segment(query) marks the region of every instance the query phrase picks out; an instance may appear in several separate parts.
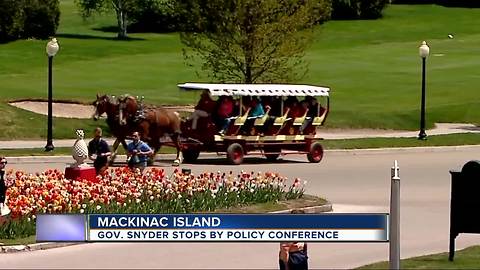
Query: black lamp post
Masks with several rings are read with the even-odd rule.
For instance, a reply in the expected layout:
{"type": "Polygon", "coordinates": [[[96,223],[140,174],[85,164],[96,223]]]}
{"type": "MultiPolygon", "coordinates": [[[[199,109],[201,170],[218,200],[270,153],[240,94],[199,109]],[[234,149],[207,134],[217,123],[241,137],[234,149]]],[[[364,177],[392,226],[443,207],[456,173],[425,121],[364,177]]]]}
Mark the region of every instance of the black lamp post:
{"type": "Polygon", "coordinates": [[[53,142],[52,125],[52,101],[53,103],[52,96],[52,70],[53,58],[59,50],[59,46],[55,37],[52,40],[47,43],[46,50],[48,57],[48,124],[47,143],[45,147],[45,151],[50,151],[54,150],[53,142]]]}
{"type": "Polygon", "coordinates": [[[425,97],[426,95],[425,90],[425,86],[426,64],[426,58],[428,57],[429,53],[429,47],[426,43],[424,40],[419,48],[419,54],[422,59],[422,91],[421,106],[420,127],[420,131],[418,137],[419,140],[426,140],[427,135],[425,131],[425,97]]]}

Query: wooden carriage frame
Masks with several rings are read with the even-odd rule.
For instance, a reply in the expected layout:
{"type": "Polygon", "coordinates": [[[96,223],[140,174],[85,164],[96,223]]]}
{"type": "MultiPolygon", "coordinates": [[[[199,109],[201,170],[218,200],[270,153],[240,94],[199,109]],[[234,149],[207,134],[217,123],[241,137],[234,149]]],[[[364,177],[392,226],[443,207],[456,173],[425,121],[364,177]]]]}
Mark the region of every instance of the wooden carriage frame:
{"type": "MultiPolygon", "coordinates": [[[[214,152],[220,155],[226,155],[228,162],[237,165],[243,162],[244,156],[251,155],[263,155],[270,161],[275,161],[280,155],[297,154],[306,154],[309,161],[313,163],[318,163],[323,159],[324,151],[319,141],[323,139],[316,132],[317,128],[325,123],[330,108],[329,94],[331,90],[327,87],[308,85],[276,84],[220,84],[198,83],[187,83],[177,85],[181,90],[192,91],[202,91],[207,90],[211,96],[234,96],[240,98],[240,114],[230,125],[239,128],[245,124],[248,116],[248,111],[242,111],[242,104],[244,96],[257,97],[266,96],[281,97],[281,112],[284,112],[284,98],[289,96],[302,97],[321,97],[326,99],[326,106],[322,107],[318,101],[317,115],[313,119],[308,119],[306,114],[301,117],[291,119],[287,117],[288,111],[282,115],[275,118],[272,124],[282,130],[287,123],[296,133],[292,134],[279,133],[266,135],[241,135],[237,133],[223,135],[216,134],[203,141],[185,135],[182,141],[182,151],[185,162],[195,162],[201,152],[214,152]],[[299,127],[307,120],[311,120],[310,126],[314,128],[309,134],[298,134],[299,127]]],[[[262,126],[269,117],[268,112],[263,116],[254,120],[253,126],[262,126]]]]}

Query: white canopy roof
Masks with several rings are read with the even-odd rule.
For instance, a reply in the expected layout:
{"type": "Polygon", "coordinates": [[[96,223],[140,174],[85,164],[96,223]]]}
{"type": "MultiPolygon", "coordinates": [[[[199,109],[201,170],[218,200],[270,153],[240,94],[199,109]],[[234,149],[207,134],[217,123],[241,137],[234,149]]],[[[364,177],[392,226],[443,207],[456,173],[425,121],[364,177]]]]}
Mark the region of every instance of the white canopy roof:
{"type": "Polygon", "coordinates": [[[186,83],[184,84],[179,84],[178,87],[184,90],[208,90],[212,96],[285,96],[329,96],[330,89],[326,87],[313,86],[309,85],[276,84],[219,84],[197,83],[186,83]]]}

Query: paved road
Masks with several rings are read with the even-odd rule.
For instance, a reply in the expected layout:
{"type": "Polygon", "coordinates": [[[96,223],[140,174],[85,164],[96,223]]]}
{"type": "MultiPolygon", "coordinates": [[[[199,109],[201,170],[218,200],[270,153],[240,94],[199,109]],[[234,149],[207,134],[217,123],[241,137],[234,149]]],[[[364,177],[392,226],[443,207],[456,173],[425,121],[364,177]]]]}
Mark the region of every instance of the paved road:
{"type": "MultiPolygon", "coordinates": [[[[325,129],[321,128],[318,133],[325,139],[346,139],[369,138],[389,138],[412,137],[418,137],[418,131],[387,130],[373,129],[347,130],[349,129],[325,129]]],[[[435,128],[426,131],[428,135],[439,135],[465,133],[480,133],[480,128],[473,124],[455,123],[437,123],[435,128]]],[[[46,140],[21,140],[19,141],[0,141],[0,149],[40,148],[45,148],[46,140]]],[[[76,139],[63,139],[61,140],[54,140],[54,147],[71,147],[74,143],[76,139]]],[[[112,138],[106,138],[111,146],[115,140],[112,138]]]]}
{"type": "MultiPolygon", "coordinates": [[[[471,148],[453,148],[443,151],[400,151],[396,153],[379,151],[337,152],[332,153],[319,164],[304,163],[305,157],[289,157],[290,162],[282,162],[274,164],[261,163],[259,159],[249,160],[249,164],[239,167],[223,166],[222,160],[208,159],[204,165],[188,165],[194,172],[224,170],[274,170],[291,177],[298,176],[308,181],[307,193],[325,196],[334,203],[334,212],[387,212],[390,189],[390,169],[394,159],[398,159],[401,170],[401,257],[408,257],[436,252],[444,252],[448,250],[450,169],[459,168],[468,160],[479,158],[479,146],[471,148]]],[[[235,244],[231,243],[217,244],[188,244],[184,243],[172,244],[151,243],[139,244],[102,244],[86,244],[42,251],[0,255],[0,268],[71,268],[164,268],[271,269],[276,268],[277,244],[235,244]]],[[[326,268],[350,268],[376,261],[388,259],[388,245],[383,243],[366,244],[362,243],[348,244],[338,244],[326,243],[309,245],[310,263],[311,269],[326,268]]],[[[22,164],[9,164],[10,167],[27,169],[33,171],[50,167],[64,168],[65,163],[26,163],[22,164]]],[[[456,242],[458,248],[480,243],[480,236],[472,235],[461,235],[456,242]]],[[[164,162],[159,164],[171,172],[170,162],[164,162]]]]}

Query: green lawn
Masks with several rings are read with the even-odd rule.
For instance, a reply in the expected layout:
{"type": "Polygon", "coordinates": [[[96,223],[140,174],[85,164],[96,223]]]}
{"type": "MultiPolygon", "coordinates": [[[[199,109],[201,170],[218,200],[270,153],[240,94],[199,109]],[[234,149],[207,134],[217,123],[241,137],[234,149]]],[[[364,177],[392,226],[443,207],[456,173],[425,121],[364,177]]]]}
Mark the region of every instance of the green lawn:
{"type": "MultiPolygon", "coordinates": [[[[456,252],[455,257],[453,262],[448,261],[448,252],[442,253],[417,257],[401,260],[400,267],[402,269],[479,269],[480,253],[480,246],[473,246],[456,252]]],[[[382,262],[368,265],[358,268],[359,269],[388,269],[389,267],[388,262],[382,262]]]]}
{"type": "Polygon", "coordinates": [[[36,236],[34,235],[23,238],[17,239],[0,239],[0,243],[2,243],[5,245],[26,245],[36,243],[36,236]]]}
{"type": "MultiPolygon", "coordinates": [[[[332,21],[316,28],[314,43],[305,55],[311,66],[307,77],[300,82],[331,86],[331,111],[326,127],[352,127],[398,129],[416,129],[418,125],[420,90],[420,60],[417,49],[422,40],[427,40],[431,47],[427,70],[427,126],[432,127],[434,122],[465,122],[478,123],[480,118],[480,101],[477,97],[477,86],[480,80],[480,9],[447,8],[429,5],[394,5],[387,8],[383,19],[372,21],[332,21]],[[454,39],[446,38],[452,32],[454,39]]],[[[57,35],[61,48],[54,60],[54,99],[92,101],[97,93],[145,95],[147,102],[159,104],[182,104],[195,102],[197,94],[180,92],[175,85],[187,81],[208,81],[205,77],[197,78],[195,70],[185,65],[181,52],[182,48],[177,34],[131,34],[132,41],[115,41],[116,33],[99,31],[94,29],[115,25],[114,16],[99,17],[83,22],[71,0],[61,0],[61,21],[57,35]]],[[[7,100],[23,98],[46,98],[47,93],[45,41],[27,40],[0,45],[0,123],[9,123],[0,130],[0,139],[27,138],[39,138],[45,136],[46,117],[21,111],[5,104],[7,100]]],[[[98,123],[88,120],[55,119],[54,138],[65,138],[74,137],[74,129],[78,127],[86,128],[88,133],[98,123]]]]}

